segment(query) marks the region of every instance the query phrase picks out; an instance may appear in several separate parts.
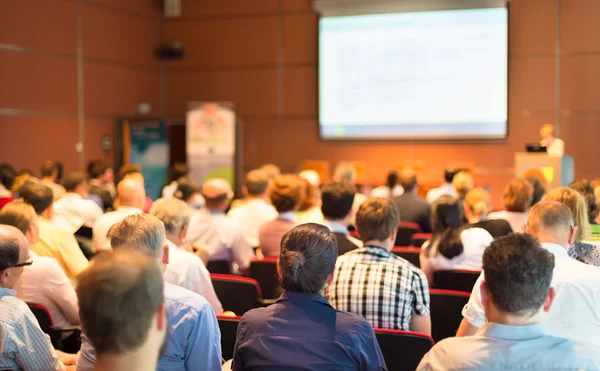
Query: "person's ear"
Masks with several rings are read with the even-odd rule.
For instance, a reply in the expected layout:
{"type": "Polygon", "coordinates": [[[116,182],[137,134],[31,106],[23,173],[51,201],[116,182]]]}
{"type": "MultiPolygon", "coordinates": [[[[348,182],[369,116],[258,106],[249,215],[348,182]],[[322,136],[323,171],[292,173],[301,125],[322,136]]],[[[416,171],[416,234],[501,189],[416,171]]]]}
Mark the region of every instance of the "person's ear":
{"type": "Polygon", "coordinates": [[[280,261],[278,258],[277,263],[278,264],[276,264],[278,276],[281,278],[282,276],[282,274],[280,266],[280,261]]]}
{"type": "Polygon", "coordinates": [[[489,292],[489,288],[486,282],[484,281],[482,281],[480,288],[480,294],[482,306],[485,308],[488,304],[490,299],[489,292]]]}
{"type": "Polygon", "coordinates": [[[9,286],[10,276],[10,274],[9,269],[6,269],[0,272],[0,282],[4,288],[9,286]]]}
{"type": "Polygon", "coordinates": [[[184,241],[188,228],[188,224],[185,224],[181,229],[179,232],[178,238],[182,241],[184,241]]]}
{"type": "Polygon", "coordinates": [[[167,325],[167,317],[166,306],[164,302],[164,301],[159,304],[156,314],[157,314],[157,330],[162,331],[166,331],[167,325]]]}
{"type": "Polygon", "coordinates": [[[167,244],[166,243],[163,247],[163,258],[162,260],[163,264],[168,265],[169,263],[169,245],[167,244]]]}
{"type": "Polygon", "coordinates": [[[550,287],[548,291],[548,294],[545,300],[543,307],[544,312],[549,312],[550,309],[553,303],[556,296],[556,293],[554,288],[550,287]]]}
{"type": "Polygon", "coordinates": [[[334,276],[335,270],[335,266],[334,268],[330,274],[328,276],[326,282],[327,286],[328,286],[332,283],[334,276]]]}
{"type": "Polygon", "coordinates": [[[523,223],[522,228],[523,233],[533,234],[531,233],[530,233],[529,229],[528,224],[524,224],[523,223]]]}
{"type": "Polygon", "coordinates": [[[394,229],[391,236],[390,235],[390,239],[393,243],[395,245],[396,238],[397,234],[397,228],[394,228],[394,229]]]}
{"type": "Polygon", "coordinates": [[[569,245],[573,245],[575,241],[575,236],[577,235],[578,227],[579,226],[574,226],[571,230],[570,234],[569,235],[569,239],[568,241],[569,245]]]}
{"type": "Polygon", "coordinates": [[[247,197],[248,195],[247,187],[244,184],[242,187],[242,193],[244,197],[247,197]]]}

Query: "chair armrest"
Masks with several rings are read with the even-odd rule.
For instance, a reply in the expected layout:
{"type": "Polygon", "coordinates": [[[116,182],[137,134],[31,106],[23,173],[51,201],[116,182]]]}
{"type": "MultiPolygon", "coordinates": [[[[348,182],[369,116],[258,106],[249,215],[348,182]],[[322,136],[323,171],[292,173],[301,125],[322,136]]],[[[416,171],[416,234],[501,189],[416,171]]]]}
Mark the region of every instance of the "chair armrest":
{"type": "Polygon", "coordinates": [[[67,326],[65,327],[59,327],[61,328],[56,327],[52,327],[53,330],[59,332],[66,332],[77,331],[81,331],[81,326],[67,326]]]}

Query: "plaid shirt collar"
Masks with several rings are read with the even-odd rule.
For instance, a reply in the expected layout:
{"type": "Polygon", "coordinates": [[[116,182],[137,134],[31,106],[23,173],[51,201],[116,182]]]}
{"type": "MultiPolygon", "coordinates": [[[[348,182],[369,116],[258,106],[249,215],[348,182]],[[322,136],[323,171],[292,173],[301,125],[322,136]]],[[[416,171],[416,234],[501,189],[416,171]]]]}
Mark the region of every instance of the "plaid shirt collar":
{"type": "Polygon", "coordinates": [[[355,250],[356,251],[364,251],[368,254],[370,255],[374,255],[380,257],[391,257],[395,259],[396,255],[386,250],[385,248],[377,246],[370,245],[366,245],[363,249],[355,250]]]}

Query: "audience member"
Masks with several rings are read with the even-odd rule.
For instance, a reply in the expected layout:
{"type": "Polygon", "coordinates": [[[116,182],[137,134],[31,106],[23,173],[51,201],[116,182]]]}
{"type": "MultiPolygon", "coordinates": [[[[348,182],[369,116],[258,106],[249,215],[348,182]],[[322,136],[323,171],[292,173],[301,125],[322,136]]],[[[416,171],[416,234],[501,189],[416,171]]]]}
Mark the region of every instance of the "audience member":
{"type": "Polygon", "coordinates": [[[299,178],[294,175],[280,175],[273,179],[269,194],[270,199],[278,214],[274,220],[264,223],[259,229],[259,250],[262,255],[269,256],[278,257],[282,238],[287,232],[297,225],[294,213],[298,208],[302,195],[303,185],[299,178]]]}
{"type": "MultiPolygon", "coordinates": [[[[485,271],[485,280],[481,281],[480,290],[481,300],[487,323],[478,329],[474,336],[446,339],[436,344],[420,363],[418,370],[465,370],[470,369],[535,370],[600,369],[600,347],[583,343],[586,337],[573,341],[549,335],[542,325],[544,314],[550,311],[556,295],[555,289],[550,287],[555,266],[555,256],[541,247],[535,237],[525,234],[514,234],[496,239],[485,252],[483,258],[483,267],[485,271]]],[[[567,316],[573,314],[567,312],[560,315],[567,316]]]]}
{"type": "Polygon", "coordinates": [[[457,197],[459,201],[464,201],[468,192],[474,187],[474,180],[472,176],[469,171],[460,171],[455,174],[453,178],[452,183],[457,193],[457,197]]]}
{"type": "Polygon", "coordinates": [[[242,191],[244,195],[245,203],[236,208],[229,211],[228,216],[233,219],[238,221],[242,227],[244,238],[249,246],[255,247],[259,247],[259,229],[263,224],[276,218],[277,212],[274,207],[267,202],[269,183],[269,179],[266,173],[261,170],[253,170],[247,173],[242,187],[242,191]]]}
{"type": "Polygon", "coordinates": [[[38,225],[39,229],[39,240],[30,248],[38,255],[55,259],[69,279],[73,283],[77,275],[87,268],[89,263],[79,246],[73,234],[66,231],[58,227],[51,222],[53,218],[53,194],[50,188],[39,184],[28,184],[20,190],[21,196],[24,201],[32,206],[39,217],[38,225]]]}
{"type": "Polygon", "coordinates": [[[398,182],[398,172],[395,170],[391,170],[388,174],[386,180],[386,184],[375,188],[370,192],[370,197],[390,198],[401,195],[404,193],[404,189],[402,187],[398,182]]]}
{"type": "Polygon", "coordinates": [[[599,209],[596,198],[594,188],[589,180],[585,179],[573,182],[569,184],[569,188],[574,189],[583,195],[585,199],[587,206],[588,214],[588,218],[590,225],[590,240],[595,241],[600,241],[600,225],[596,224],[596,219],[599,214],[599,209]]]}
{"type": "Polygon", "coordinates": [[[55,162],[51,161],[45,161],[41,167],[40,173],[41,175],[40,184],[44,185],[48,187],[52,190],[53,194],[54,201],[55,201],[63,197],[66,193],[65,188],[61,185],[56,183],[57,176],[58,170],[55,162]]]}
{"type": "MultiPolygon", "coordinates": [[[[356,183],[358,176],[358,172],[355,164],[348,162],[341,162],[336,165],[334,170],[333,177],[333,181],[340,182],[348,182],[352,184],[356,187],[356,183]]],[[[363,193],[357,192],[355,195],[353,206],[352,209],[355,216],[357,212],[361,205],[367,198],[363,193]]],[[[355,225],[355,220],[353,220],[351,225],[355,225]]]]}
{"type": "Polygon", "coordinates": [[[32,183],[39,184],[39,179],[33,176],[31,172],[27,170],[21,170],[16,176],[13,184],[11,190],[14,195],[19,199],[19,189],[24,185],[32,183]]]}
{"type": "MultiPolygon", "coordinates": [[[[543,248],[550,252],[555,257],[555,267],[553,273],[552,286],[557,293],[552,310],[547,313],[542,323],[549,335],[566,338],[577,341],[582,340],[600,346],[600,317],[596,314],[600,303],[600,270],[596,267],[584,264],[569,257],[567,251],[574,241],[577,230],[573,217],[567,206],[558,202],[542,201],[534,206],[530,211],[528,218],[527,231],[539,240],[543,248]]],[[[472,335],[490,319],[486,317],[482,304],[481,287],[485,272],[484,270],[475,285],[468,303],[463,310],[464,318],[456,336],[463,336],[472,335]]]]}
{"type": "Polygon", "coordinates": [[[271,180],[280,175],[281,175],[281,171],[280,171],[279,167],[274,164],[270,163],[261,166],[259,169],[265,173],[269,179],[270,180],[271,180]]]}
{"type": "Polygon", "coordinates": [[[441,196],[446,195],[454,197],[458,197],[458,194],[453,184],[453,180],[454,176],[458,173],[458,170],[446,168],[444,172],[444,183],[439,187],[431,189],[427,192],[426,196],[426,200],[430,205],[441,196]]]}
{"type": "Polygon", "coordinates": [[[143,186],[137,181],[130,178],[125,178],[117,186],[117,195],[115,202],[116,210],[102,215],[96,222],[93,228],[93,249],[97,252],[111,247],[107,237],[108,232],[113,225],[121,221],[127,216],[142,213],[146,203],[145,199],[146,195],[143,186]]]}
{"type": "Polygon", "coordinates": [[[103,209],[110,212],[113,208],[113,202],[116,195],[116,191],[114,183],[114,173],[112,168],[105,162],[101,160],[93,160],[88,164],[88,168],[87,170],[90,181],[89,180],[90,185],[89,194],[97,196],[101,199],[103,209]]]}
{"type": "Polygon", "coordinates": [[[461,220],[460,206],[457,199],[450,196],[440,196],[433,204],[432,221],[433,231],[432,238],[422,246],[420,256],[420,266],[432,285],[434,271],[459,269],[470,270],[480,270],[482,265],[482,258],[484,251],[489,245],[493,239],[492,235],[485,229],[476,227],[463,228],[461,220]]]}
{"type": "MultiPolygon", "coordinates": [[[[136,164],[130,164],[126,165],[123,165],[120,170],[121,180],[128,178],[136,180],[145,188],[145,180],[143,174],[142,174],[140,165],[136,164]]],[[[145,196],[146,202],[142,212],[148,213],[154,201],[149,197],[145,196]]],[[[118,207],[115,203],[115,208],[118,207]]]]}
{"type": "Polygon", "coordinates": [[[183,243],[184,239],[191,217],[191,210],[187,204],[181,200],[173,198],[163,198],[156,201],[151,208],[150,214],[159,219],[164,225],[166,232],[167,243],[169,246],[169,263],[166,268],[164,275],[165,280],[170,283],[184,288],[194,292],[206,298],[216,314],[219,315],[223,312],[223,308],[216,294],[208,271],[202,260],[191,252],[179,248],[183,243]]]}
{"type": "Polygon", "coordinates": [[[337,254],[335,237],[326,227],[311,223],[298,226],[285,234],[281,246],[281,255],[278,262],[278,267],[283,293],[276,303],[266,308],[254,309],[244,315],[239,324],[232,369],[236,371],[248,370],[286,369],[337,370],[387,370],[372,327],[365,319],[357,315],[334,309],[322,295],[328,279],[334,269],[337,254]]]}
{"type": "MultiPolygon", "coordinates": [[[[29,253],[31,260],[36,263],[25,267],[22,274],[13,289],[17,292],[17,297],[25,302],[41,304],[47,308],[56,327],[63,328],[80,324],[78,311],[79,309],[74,289],[65,273],[53,258],[39,256],[30,250],[29,253]]],[[[39,234],[38,217],[32,206],[18,199],[6,205],[0,212],[0,224],[9,225],[19,229],[25,236],[29,246],[37,244],[39,234]]]]}
{"type": "MultiPolygon", "coordinates": [[[[170,332],[166,352],[159,358],[157,370],[221,370],[221,355],[220,334],[215,315],[209,303],[202,296],[180,287],[164,282],[164,293],[168,325],[170,332]]],[[[135,214],[126,217],[120,222],[111,227],[109,234],[112,250],[134,249],[156,259],[160,266],[163,273],[169,261],[169,246],[166,242],[165,228],[160,220],[153,216],[145,214],[135,214]]],[[[93,370],[96,359],[96,352],[85,331],[85,318],[82,339],[82,345],[77,370],[82,371],[93,370]]]]}
{"type": "Polygon", "coordinates": [[[193,214],[186,235],[185,249],[198,241],[205,243],[208,247],[209,260],[225,260],[236,263],[240,270],[249,269],[250,261],[254,254],[252,248],[244,239],[242,227],[237,221],[229,217],[225,213],[233,194],[230,184],[225,179],[219,178],[206,180],[203,186],[203,196],[205,200],[205,207],[193,214]]]}
{"type": "Polygon", "coordinates": [[[110,371],[156,370],[158,361],[167,346],[168,333],[163,279],[158,265],[152,257],[133,250],[123,250],[112,253],[103,254],[94,260],[94,264],[79,277],[77,295],[81,304],[81,317],[86,334],[97,353],[97,357],[94,369],[110,371]]]}
{"type": "Polygon", "coordinates": [[[16,173],[14,169],[11,165],[4,163],[0,164],[0,211],[4,205],[14,200],[14,196],[11,190],[13,186],[16,177],[16,173]]]}
{"type": "Polygon", "coordinates": [[[464,214],[469,224],[465,227],[470,228],[474,227],[478,228],[482,228],[489,232],[494,238],[504,236],[514,231],[506,220],[500,219],[488,219],[488,214],[491,207],[491,199],[490,194],[485,188],[473,188],[466,194],[464,205],[464,214]]]}
{"type": "Polygon", "coordinates": [[[53,223],[71,233],[76,232],[82,226],[92,228],[97,220],[103,213],[102,209],[93,201],[84,199],[88,194],[89,185],[83,172],[72,172],[68,174],[64,184],[66,191],[66,195],[54,203],[54,216],[53,223]]]}
{"type": "Polygon", "coordinates": [[[352,207],[356,191],[354,186],[347,182],[329,182],[322,186],[322,201],[321,208],[324,219],[323,224],[329,228],[334,234],[336,238],[338,247],[338,255],[342,255],[352,250],[362,247],[363,242],[349,235],[348,227],[354,218],[352,214],[352,207]]]}
{"type": "Polygon", "coordinates": [[[404,190],[403,194],[392,199],[400,212],[400,222],[411,222],[419,225],[423,233],[431,233],[431,209],[428,203],[422,198],[417,195],[418,191],[418,186],[416,174],[413,170],[408,168],[403,170],[399,173],[399,181],[404,190]]]}
{"type": "Polygon", "coordinates": [[[184,201],[190,208],[195,210],[200,209],[205,206],[205,201],[201,193],[201,190],[199,186],[196,182],[189,178],[179,178],[175,192],[173,192],[173,197],[184,201]]]}
{"type": "Polygon", "coordinates": [[[564,141],[560,139],[555,137],[555,129],[553,125],[549,124],[546,124],[541,127],[540,131],[540,135],[542,139],[540,144],[545,147],[549,157],[562,157],[564,153],[564,141]]]}
{"type": "Polygon", "coordinates": [[[33,265],[29,255],[28,242],[23,234],[15,227],[0,224],[0,336],[2,344],[0,351],[0,368],[7,370],[25,370],[48,371],[65,370],[62,360],[66,363],[71,363],[73,357],[56,352],[51,343],[49,336],[43,333],[37,320],[27,305],[17,297],[13,289],[23,272],[25,266],[33,265]]]}
{"type": "Polygon", "coordinates": [[[533,193],[533,188],[527,180],[523,179],[514,179],[506,186],[503,197],[504,210],[490,213],[487,219],[503,219],[509,222],[514,233],[522,231],[523,227],[527,223],[528,210],[531,204],[533,193]]]}
{"type": "Polygon", "coordinates": [[[322,223],[323,217],[320,207],[320,199],[318,187],[311,183],[311,181],[306,178],[299,176],[298,177],[302,184],[302,197],[301,197],[298,209],[295,214],[298,224],[311,223],[322,223]]]}
{"type": "Polygon", "coordinates": [[[164,186],[161,193],[163,198],[168,198],[173,197],[174,193],[177,189],[179,183],[179,179],[183,178],[188,176],[189,172],[189,167],[184,163],[176,162],[172,164],[169,174],[169,183],[164,186]]]}
{"type": "Polygon", "coordinates": [[[327,297],[332,306],[340,310],[353,312],[364,317],[376,328],[408,330],[431,334],[431,326],[429,311],[429,291],[426,277],[423,272],[407,261],[391,253],[395,241],[399,219],[399,213],[396,207],[390,200],[381,198],[369,198],[360,208],[356,219],[358,232],[364,243],[364,247],[348,252],[338,258],[332,281],[327,290],[327,297]]]}
{"type": "Polygon", "coordinates": [[[542,171],[538,168],[534,168],[526,171],[525,175],[525,179],[529,181],[533,188],[532,200],[530,206],[534,205],[541,201],[548,189],[548,181],[546,177],[542,171]]]}

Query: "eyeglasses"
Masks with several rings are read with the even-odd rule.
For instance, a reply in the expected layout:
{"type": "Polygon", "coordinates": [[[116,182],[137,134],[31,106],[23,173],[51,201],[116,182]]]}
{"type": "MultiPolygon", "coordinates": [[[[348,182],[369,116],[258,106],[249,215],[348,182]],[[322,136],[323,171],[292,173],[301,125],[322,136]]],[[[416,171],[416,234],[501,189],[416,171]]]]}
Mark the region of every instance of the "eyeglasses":
{"type": "Polygon", "coordinates": [[[12,266],[12,268],[16,268],[20,267],[31,266],[33,264],[33,260],[29,260],[23,263],[18,263],[12,266]]]}

